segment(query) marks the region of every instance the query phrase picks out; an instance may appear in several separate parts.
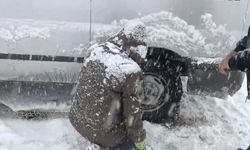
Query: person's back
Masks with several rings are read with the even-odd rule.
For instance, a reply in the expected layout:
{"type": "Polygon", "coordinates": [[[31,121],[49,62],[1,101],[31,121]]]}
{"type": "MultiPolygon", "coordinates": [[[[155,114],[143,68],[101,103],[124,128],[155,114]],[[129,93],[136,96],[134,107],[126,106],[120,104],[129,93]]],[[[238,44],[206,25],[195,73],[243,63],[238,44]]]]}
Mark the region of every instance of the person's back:
{"type": "Polygon", "coordinates": [[[145,131],[143,128],[141,117],[141,112],[139,106],[139,101],[137,100],[136,89],[139,82],[142,76],[141,70],[139,66],[127,53],[123,46],[128,44],[118,45],[120,44],[111,40],[102,44],[90,47],[90,54],[85,61],[80,73],[79,80],[73,102],[69,115],[70,122],[79,133],[94,143],[98,144],[103,147],[113,147],[119,144],[127,137],[129,137],[133,143],[140,142],[145,139],[145,131]]]}
{"type": "MultiPolygon", "coordinates": [[[[92,141],[98,141],[104,137],[106,132],[112,131],[117,133],[113,133],[113,138],[107,140],[115,140],[119,141],[125,137],[120,137],[120,135],[124,135],[124,130],[114,130],[114,128],[120,129],[122,128],[116,126],[122,126],[126,127],[122,124],[122,113],[120,108],[123,103],[120,98],[122,91],[125,87],[124,84],[127,85],[126,80],[126,76],[130,75],[141,76],[141,69],[132,59],[116,50],[120,49],[111,43],[107,42],[94,48],[92,52],[90,57],[86,60],[85,64],[82,68],[76,93],[77,93],[74,99],[74,102],[71,110],[70,117],[76,126],[75,128],[86,137],[92,141]]],[[[118,143],[115,141],[109,141],[111,142],[118,143]]]]}

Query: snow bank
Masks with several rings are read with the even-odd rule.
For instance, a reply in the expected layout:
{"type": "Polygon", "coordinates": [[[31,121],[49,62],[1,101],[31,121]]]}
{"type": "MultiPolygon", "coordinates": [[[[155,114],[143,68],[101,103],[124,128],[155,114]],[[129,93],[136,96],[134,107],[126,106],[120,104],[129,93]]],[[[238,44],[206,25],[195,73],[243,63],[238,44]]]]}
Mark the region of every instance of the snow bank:
{"type": "MultiPolygon", "coordinates": [[[[4,18],[6,19],[0,18],[0,25],[1,27],[10,28],[23,26],[23,25],[32,27],[41,28],[46,27],[50,29],[51,30],[57,30],[72,31],[76,31],[80,32],[89,31],[89,23],[70,22],[60,21],[50,21],[42,20],[24,19],[10,19],[4,18]]],[[[94,22],[93,27],[94,32],[95,30],[100,28],[104,29],[110,25],[101,24],[97,24],[95,23],[94,22]]]]}
{"type": "MultiPolygon", "coordinates": [[[[148,122],[144,122],[147,133],[148,144],[155,150],[163,150],[167,149],[172,150],[234,150],[240,147],[247,147],[250,143],[250,102],[245,103],[246,91],[246,81],[244,81],[243,88],[232,97],[225,99],[187,95],[183,97],[181,107],[181,118],[176,126],[170,129],[156,124],[152,124],[148,122]]],[[[150,46],[159,46],[176,50],[176,51],[186,55],[199,56],[224,56],[225,52],[232,48],[235,41],[231,34],[227,32],[225,26],[216,25],[212,20],[212,16],[206,13],[202,18],[204,29],[198,29],[193,26],[189,25],[183,20],[174,16],[168,12],[162,12],[142,17],[137,19],[143,22],[148,28],[148,41],[150,46]]],[[[24,150],[28,149],[37,150],[82,150],[93,145],[78,134],[69,123],[68,119],[53,119],[55,120],[39,121],[5,120],[0,120],[0,150],[24,150]]],[[[100,28],[96,29],[95,37],[105,38],[114,33],[129,20],[123,20],[113,23],[110,28],[100,28]]],[[[8,30],[0,29],[0,36],[6,40],[13,40],[13,34],[8,30]]],[[[112,60],[109,57],[102,60],[112,60]]],[[[77,24],[71,28],[78,28],[77,24]]],[[[59,27],[52,24],[53,27],[59,27]]]]}
{"type": "MultiPolygon", "coordinates": [[[[147,32],[147,44],[150,46],[154,46],[167,48],[175,51],[181,54],[186,56],[190,55],[195,56],[213,57],[224,56],[225,52],[228,52],[233,49],[236,40],[232,34],[226,30],[226,25],[216,25],[213,21],[212,14],[204,14],[201,18],[202,29],[198,29],[188,23],[182,19],[175,16],[170,12],[163,12],[150,14],[146,16],[139,18],[132,19],[143,22],[146,26],[147,32]]],[[[102,40],[117,32],[121,28],[132,20],[121,19],[123,20],[115,21],[113,22],[111,27],[107,30],[100,30],[99,32],[95,33],[94,37],[102,40]]]]}
{"type": "Polygon", "coordinates": [[[154,149],[185,150],[235,150],[240,147],[246,148],[250,143],[250,102],[244,102],[247,94],[246,90],[246,79],[241,89],[241,90],[232,97],[230,97],[227,99],[221,99],[209,97],[193,96],[187,95],[183,98],[181,108],[181,118],[177,125],[171,129],[168,129],[159,125],[155,125],[145,122],[147,133],[149,139],[149,143],[154,149]]]}
{"type": "Polygon", "coordinates": [[[22,25],[24,26],[12,27],[12,29],[1,28],[0,31],[0,38],[7,41],[11,41],[15,42],[22,39],[33,38],[38,38],[45,39],[50,38],[50,30],[47,28],[46,27],[42,28],[37,28],[26,25],[22,25]]]}
{"type": "MultiPolygon", "coordinates": [[[[142,17],[129,20],[125,19],[115,21],[110,24],[93,24],[93,43],[98,42],[102,42],[106,40],[111,36],[117,33],[120,29],[128,24],[128,22],[141,22],[145,24],[147,29],[147,42],[149,46],[154,46],[167,48],[186,56],[190,55],[200,57],[200,56],[207,57],[215,57],[222,56],[234,48],[236,40],[232,34],[226,29],[226,25],[218,25],[214,22],[211,14],[204,14],[201,18],[201,24],[202,28],[200,29],[188,24],[185,20],[175,16],[170,12],[164,12],[150,14],[142,17]]],[[[82,51],[86,51],[89,45],[88,41],[89,23],[62,22],[56,21],[19,20],[5,19],[0,19],[0,40],[15,42],[24,39],[35,39],[33,38],[46,39],[51,44],[56,45],[56,48],[46,47],[42,49],[55,49],[61,52],[65,51],[70,54],[69,51],[80,45],[84,45],[82,51]],[[75,45],[70,46],[70,50],[64,42],[60,43],[61,39],[64,36],[69,42],[75,45]],[[63,32],[63,36],[58,34],[63,32]],[[74,38],[71,37],[74,32],[74,38]],[[58,35],[59,38],[55,40],[58,35]]]]}
{"type": "MultiPolygon", "coordinates": [[[[85,34],[89,32],[89,23],[68,22],[58,21],[44,21],[28,19],[1,19],[0,17],[0,41],[2,40],[6,42],[12,42],[16,43],[18,41],[26,39],[37,39],[47,40],[49,42],[53,41],[54,36],[56,36],[57,32],[65,33],[64,34],[65,37],[69,36],[74,33],[80,33],[84,36],[85,34]]],[[[93,24],[93,32],[100,29],[104,30],[110,26],[111,25],[99,24],[93,24]]],[[[78,41],[78,38],[73,38],[71,42],[78,43],[78,45],[82,44],[87,41],[83,41],[85,39],[81,39],[82,41],[78,41]]],[[[62,35],[61,38],[63,37],[62,35]]],[[[61,40],[57,41],[58,42],[61,40]]]]}
{"type": "Polygon", "coordinates": [[[12,120],[8,120],[0,121],[0,150],[26,150],[28,149],[35,150],[82,150],[91,145],[88,141],[84,139],[75,131],[71,125],[68,120],[62,119],[54,119],[56,120],[44,121],[32,121],[12,120]]]}
{"type": "Polygon", "coordinates": [[[1,28],[0,31],[0,38],[4,40],[9,41],[13,39],[14,38],[12,33],[8,30],[4,28],[1,28]]]}

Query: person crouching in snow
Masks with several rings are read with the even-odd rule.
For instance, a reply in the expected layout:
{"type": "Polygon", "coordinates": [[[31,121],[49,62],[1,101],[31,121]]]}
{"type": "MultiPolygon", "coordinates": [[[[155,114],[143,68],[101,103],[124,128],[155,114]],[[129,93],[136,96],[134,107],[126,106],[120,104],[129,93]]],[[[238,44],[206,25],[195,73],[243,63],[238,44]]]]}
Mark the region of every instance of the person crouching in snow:
{"type": "Polygon", "coordinates": [[[145,140],[146,134],[144,128],[143,130],[142,116],[137,95],[137,88],[139,83],[142,78],[142,72],[140,67],[143,63],[144,59],[137,53],[130,48],[135,47],[145,47],[144,36],[145,38],[145,27],[141,22],[129,24],[116,35],[104,43],[90,47],[90,53],[83,65],[80,72],[79,80],[71,109],[69,115],[70,122],[73,126],[83,137],[105,149],[121,149],[128,150],[130,149],[145,150],[145,140]]]}

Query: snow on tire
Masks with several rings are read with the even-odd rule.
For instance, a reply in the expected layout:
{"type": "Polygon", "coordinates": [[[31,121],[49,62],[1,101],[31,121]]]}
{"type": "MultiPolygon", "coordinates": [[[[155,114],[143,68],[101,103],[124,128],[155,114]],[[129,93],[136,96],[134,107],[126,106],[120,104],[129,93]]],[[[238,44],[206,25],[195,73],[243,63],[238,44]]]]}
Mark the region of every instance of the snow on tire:
{"type": "Polygon", "coordinates": [[[141,84],[140,88],[139,93],[138,93],[141,104],[141,108],[143,112],[143,119],[151,122],[158,123],[165,123],[171,121],[173,121],[179,113],[179,104],[183,93],[182,89],[182,85],[180,77],[172,75],[171,75],[165,71],[161,71],[157,69],[157,71],[154,69],[146,69],[148,70],[144,72],[144,78],[141,84]]]}

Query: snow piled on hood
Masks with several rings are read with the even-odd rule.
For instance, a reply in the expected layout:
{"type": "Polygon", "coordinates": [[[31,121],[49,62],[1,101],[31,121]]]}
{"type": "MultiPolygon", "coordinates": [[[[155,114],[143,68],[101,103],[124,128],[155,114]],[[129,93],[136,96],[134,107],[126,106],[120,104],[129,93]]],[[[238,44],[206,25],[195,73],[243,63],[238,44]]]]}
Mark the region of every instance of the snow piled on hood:
{"type": "Polygon", "coordinates": [[[137,63],[127,56],[127,54],[121,52],[120,48],[113,44],[109,42],[107,42],[102,45],[95,45],[90,48],[90,55],[85,61],[84,65],[87,66],[88,63],[92,61],[99,61],[105,65],[106,69],[105,68],[106,78],[110,79],[112,75],[113,76],[117,78],[117,79],[121,81],[124,79],[125,79],[125,75],[128,74],[140,72],[141,70],[137,63]],[[103,46],[110,48],[108,49],[110,50],[105,50],[103,46]]]}
{"type": "Polygon", "coordinates": [[[214,57],[223,56],[234,48],[236,40],[234,36],[226,30],[226,25],[216,25],[211,14],[204,14],[201,18],[201,24],[203,28],[199,29],[189,24],[181,18],[175,16],[170,12],[162,11],[164,12],[150,14],[146,16],[140,18],[136,18],[131,20],[123,19],[118,21],[114,21],[111,28],[105,30],[101,30],[93,35],[97,39],[106,39],[102,37],[108,37],[115,33],[129,22],[134,21],[140,21],[144,23],[146,27],[147,38],[146,39],[148,46],[157,47],[161,47],[170,49],[182,55],[186,56],[190,55],[198,57],[202,56],[205,57],[214,57]]]}

